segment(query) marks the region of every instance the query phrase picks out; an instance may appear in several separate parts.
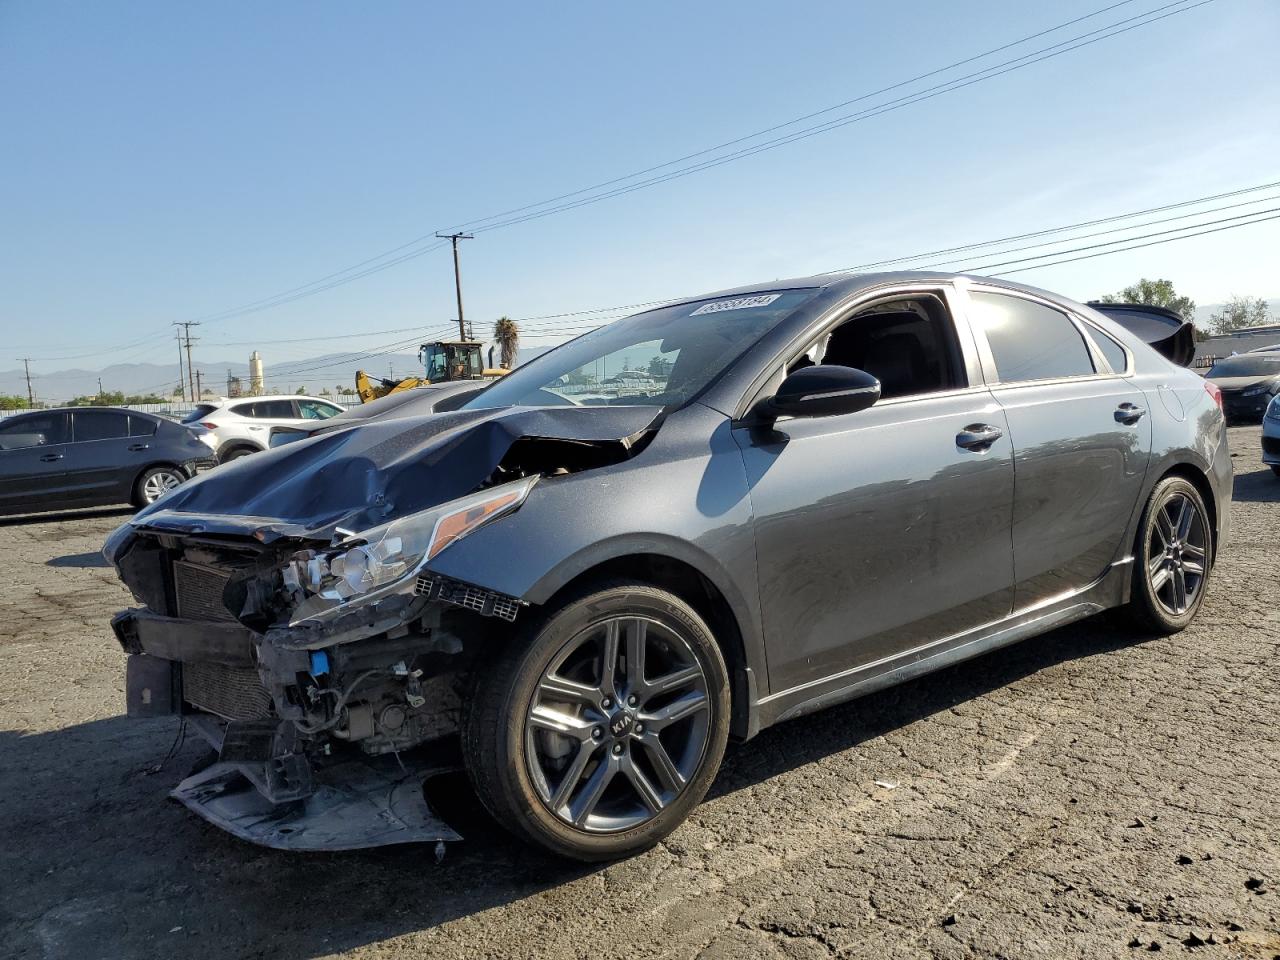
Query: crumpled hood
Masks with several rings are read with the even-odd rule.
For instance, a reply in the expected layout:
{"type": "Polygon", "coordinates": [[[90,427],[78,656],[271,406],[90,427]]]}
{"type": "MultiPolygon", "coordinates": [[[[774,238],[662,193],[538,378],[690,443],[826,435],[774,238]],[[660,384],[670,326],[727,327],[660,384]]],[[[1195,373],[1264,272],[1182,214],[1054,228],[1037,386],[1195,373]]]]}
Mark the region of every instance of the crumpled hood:
{"type": "Polygon", "coordinates": [[[489,478],[517,444],[544,440],[558,443],[565,453],[604,448],[622,461],[659,421],[663,410],[654,406],[568,407],[516,407],[458,411],[364,423],[238,459],[181,486],[133,518],[127,526],[186,533],[251,535],[266,543],[281,537],[328,539],[336,526],[355,532],[466,495],[489,478]]]}

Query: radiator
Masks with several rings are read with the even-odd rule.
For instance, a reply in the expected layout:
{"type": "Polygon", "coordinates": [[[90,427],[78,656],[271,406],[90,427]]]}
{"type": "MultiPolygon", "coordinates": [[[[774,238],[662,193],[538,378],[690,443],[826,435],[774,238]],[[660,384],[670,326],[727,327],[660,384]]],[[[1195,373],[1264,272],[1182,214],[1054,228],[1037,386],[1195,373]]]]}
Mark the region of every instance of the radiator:
{"type": "Polygon", "coordinates": [[[233,667],[215,663],[183,663],[182,672],[183,699],[192,705],[228,720],[242,721],[270,717],[272,702],[269,692],[262,686],[257,670],[252,667],[233,667]]]}
{"type": "Polygon", "coordinates": [[[231,575],[217,569],[187,561],[174,561],[173,570],[177,616],[186,619],[213,621],[233,621],[235,618],[223,602],[223,592],[231,575]]]}

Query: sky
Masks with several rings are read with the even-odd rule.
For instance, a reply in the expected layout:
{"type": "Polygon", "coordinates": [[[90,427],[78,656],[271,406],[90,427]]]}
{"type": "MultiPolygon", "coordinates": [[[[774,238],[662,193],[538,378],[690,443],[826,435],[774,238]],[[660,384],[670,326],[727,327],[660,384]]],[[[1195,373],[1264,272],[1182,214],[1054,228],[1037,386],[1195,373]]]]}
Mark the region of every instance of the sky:
{"type": "MultiPolygon", "coordinates": [[[[196,361],[243,359],[257,346],[272,377],[288,378],[314,355],[374,350],[445,332],[457,313],[448,247],[270,309],[233,313],[444,229],[622,177],[909,79],[1106,7],[1109,0],[861,3],[434,4],[82,2],[0,0],[0,331],[11,358],[33,356],[33,371],[174,358],[172,322],[198,319],[196,361]]],[[[1280,181],[1280,71],[1272,54],[1280,40],[1280,6],[1272,0],[1217,0],[1006,74],[761,153],[632,192],[484,233],[460,244],[466,314],[480,334],[500,315],[528,318],[671,298],[949,247],[1280,181]]],[[[1010,276],[1084,300],[1157,275],[1203,304],[1238,295],[1279,296],[1280,219],[1258,225],[1010,276]]],[[[1109,11],[968,65],[809,120],[810,124],[852,113],[1157,8],[1187,8],[1193,0],[1130,0],[1109,11]]],[[[584,317],[524,320],[525,342],[544,345],[583,329],[584,317]]],[[[1279,188],[1215,203],[1259,202],[1204,217],[1218,219],[1280,206],[1279,188]]],[[[955,268],[994,262],[980,254],[955,268]]]]}

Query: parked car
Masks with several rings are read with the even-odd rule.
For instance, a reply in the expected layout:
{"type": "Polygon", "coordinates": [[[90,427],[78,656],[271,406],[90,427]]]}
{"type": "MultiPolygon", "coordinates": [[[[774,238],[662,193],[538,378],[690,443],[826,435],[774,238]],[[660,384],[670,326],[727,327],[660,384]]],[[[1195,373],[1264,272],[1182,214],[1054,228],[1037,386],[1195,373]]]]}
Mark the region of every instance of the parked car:
{"type": "Polygon", "coordinates": [[[300,850],[456,838],[427,806],[421,786],[444,737],[460,736],[465,767],[483,804],[515,835],[567,857],[602,861],[654,845],[690,814],[713,780],[728,740],[1121,606],[1146,635],[1183,630],[1202,605],[1217,546],[1228,533],[1232,469],[1218,387],[1169,361],[1116,321],[1071,300],[1006,282],[931,272],[772,282],[663,306],[612,323],[535,358],[449,412],[365,421],[222,467],[145,511],[110,535],[104,553],[145,607],[118,613],[112,624],[128,658],[127,701],[131,715],[179,714],[219,752],[215,762],[178,785],[172,795],[209,821],[255,843],[300,850]],[[670,370],[660,393],[582,405],[562,388],[627,360],[670,370]]]}
{"type": "Polygon", "coordinates": [[[33,411],[0,420],[0,515],[125,503],[146,507],[202,470],[217,465],[212,449],[191,430],[164,417],[117,408],[89,407],[33,411]]]}
{"type": "Polygon", "coordinates": [[[1269,465],[1276,476],[1280,478],[1280,396],[1273,397],[1265,413],[1262,424],[1262,459],[1265,464],[1269,465]]]}
{"type": "Polygon", "coordinates": [[[1225,413],[1229,422],[1260,423],[1271,401],[1280,391],[1280,352],[1264,352],[1240,354],[1216,360],[1205,376],[1210,381],[1216,384],[1222,393],[1225,413]]]}
{"type": "Polygon", "coordinates": [[[271,432],[278,427],[303,427],[312,426],[342,413],[345,407],[321,398],[301,396],[275,396],[267,397],[223,399],[198,404],[184,419],[182,423],[200,427],[210,432],[220,462],[226,462],[269,448],[271,432]]]}
{"type": "Polygon", "coordinates": [[[453,381],[436,384],[430,384],[390,394],[350,407],[329,419],[318,423],[310,422],[304,425],[275,427],[270,431],[269,446],[276,447],[325,432],[346,428],[369,420],[415,416],[456,409],[486,386],[486,381],[453,381]]]}

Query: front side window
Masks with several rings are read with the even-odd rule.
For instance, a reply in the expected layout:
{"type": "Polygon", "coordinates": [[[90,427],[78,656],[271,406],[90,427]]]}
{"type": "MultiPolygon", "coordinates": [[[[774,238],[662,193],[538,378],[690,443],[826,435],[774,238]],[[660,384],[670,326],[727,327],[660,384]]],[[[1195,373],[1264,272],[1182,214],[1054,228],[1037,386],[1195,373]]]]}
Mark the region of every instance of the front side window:
{"type": "Polygon", "coordinates": [[[75,442],[81,442],[123,438],[129,435],[128,414],[114,412],[94,412],[83,411],[73,414],[74,422],[73,429],[75,442]]]}
{"type": "Polygon", "coordinates": [[[762,336],[816,294],[812,288],[734,296],[658,308],[611,323],[544,354],[514,370],[462,406],[462,410],[510,406],[591,405],[653,405],[671,407],[684,404],[712,382],[762,336]]]}
{"type": "Polygon", "coordinates": [[[329,418],[340,412],[337,408],[324,402],[313,400],[299,400],[298,405],[302,419],[324,420],[329,418]]]}
{"type": "Polygon", "coordinates": [[[63,443],[67,442],[66,416],[60,412],[36,415],[22,416],[0,423],[0,450],[6,450],[63,443]]]}
{"type": "Polygon", "coordinates": [[[986,334],[1001,384],[1094,375],[1095,371],[1089,350],[1080,332],[1066,314],[1038,303],[1009,295],[971,291],[972,316],[976,326],[986,334]]]}

